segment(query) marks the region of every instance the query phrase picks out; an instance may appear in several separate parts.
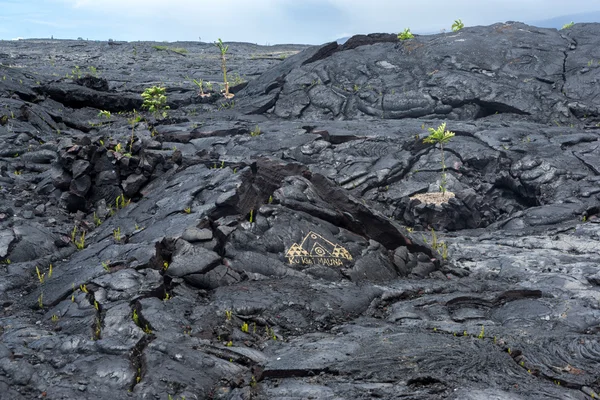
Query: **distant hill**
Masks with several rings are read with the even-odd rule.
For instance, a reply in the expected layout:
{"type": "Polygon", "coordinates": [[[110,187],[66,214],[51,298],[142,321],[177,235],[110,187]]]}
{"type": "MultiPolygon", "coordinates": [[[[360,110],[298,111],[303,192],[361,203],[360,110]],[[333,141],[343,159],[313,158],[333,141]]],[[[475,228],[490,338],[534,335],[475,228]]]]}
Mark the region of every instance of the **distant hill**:
{"type": "Polygon", "coordinates": [[[564,25],[572,21],[576,23],[591,22],[600,22],[600,11],[594,11],[590,12],[582,13],[560,16],[554,18],[542,20],[532,21],[524,21],[528,24],[540,27],[561,29],[564,25]]]}
{"type": "MultiPolygon", "coordinates": [[[[600,24],[600,11],[591,11],[593,12],[580,13],[560,16],[549,19],[539,20],[531,21],[533,20],[529,20],[522,21],[526,24],[545,28],[555,28],[560,30],[564,25],[571,22],[580,23],[588,22],[591,23],[595,22],[600,24]]],[[[334,40],[339,44],[343,44],[352,36],[347,36],[334,40]]],[[[417,29],[412,32],[426,35],[440,33],[438,32],[419,32],[417,29]]]]}

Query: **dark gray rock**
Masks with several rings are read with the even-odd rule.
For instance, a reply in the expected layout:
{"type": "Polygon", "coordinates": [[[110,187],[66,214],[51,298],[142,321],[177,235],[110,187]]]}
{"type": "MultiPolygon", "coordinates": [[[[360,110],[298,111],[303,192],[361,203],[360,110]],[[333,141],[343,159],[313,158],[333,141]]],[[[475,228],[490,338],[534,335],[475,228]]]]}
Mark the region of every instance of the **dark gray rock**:
{"type": "Polygon", "coordinates": [[[406,276],[411,272],[407,267],[407,263],[409,260],[409,251],[405,246],[401,246],[394,250],[393,257],[393,263],[397,270],[400,276],[406,276]]]}
{"type": "Polygon", "coordinates": [[[212,43],[186,42],[160,47],[145,42],[29,40],[0,42],[0,138],[0,398],[17,399],[46,398],[273,398],[574,399],[598,397],[598,302],[600,235],[598,68],[588,60],[598,46],[599,24],[581,24],[559,31],[512,22],[399,41],[395,34],[373,34],[316,47],[230,43],[227,65],[235,97],[226,102],[215,89],[221,80],[219,52],[212,43]],[[422,140],[443,122],[456,134],[444,147],[447,187],[457,197],[438,207],[409,200],[415,194],[439,191],[442,168],[441,149],[422,140]],[[167,89],[168,117],[137,111],[147,82],[161,82],[167,89]],[[215,85],[201,98],[188,74],[215,85]],[[99,77],[86,75],[93,60],[99,77]],[[237,73],[248,83],[232,84],[237,73]],[[98,115],[101,110],[112,110],[110,118],[98,115]],[[52,62],[39,62],[41,53],[52,62]]]}
{"type": "Polygon", "coordinates": [[[148,178],[141,174],[132,174],[125,179],[122,183],[124,192],[127,197],[132,197],[138,193],[143,186],[148,180],[148,178]]]}
{"type": "Polygon", "coordinates": [[[80,197],[85,197],[85,196],[91,188],[92,184],[91,178],[87,174],[79,177],[72,180],[69,188],[72,193],[80,197]]]}
{"type": "Polygon", "coordinates": [[[183,233],[182,238],[186,241],[191,243],[198,242],[209,241],[213,238],[213,234],[211,230],[207,229],[200,229],[193,227],[189,228],[183,233]]]}
{"type": "Polygon", "coordinates": [[[91,168],[91,164],[88,161],[84,160],[77,160],[73,163],[72,170],[72,175],[75,179],[85,174],[89,173],[91,168]]]}
{"type": "Polygon", "coordinates": [[[3,229],[0,233],[0,258],[4,258],[8,253],[8,250],[10,245],[13,241],[15,238],[14,234],[12,229],[3,229]]]}
{"type": "Polygon", "coordinates": [[[53,151],[49,150],[41,150],[32,152],[24,153],[21,157],[24,161],[29,162],[43,164],[48,164],[52,162],[57,159],[57,153],[53,151]]]}
{"type": "Polygon", "coordinates": [[[191,274],[203,274],[208,272],[219,264],[221,263],[221,257],[217,254],[202,247],[195,246],[183,240],[179,240],[177,243],[175,252],[173,254],[174,260],[169,266],[167,272],[168,275],[174,277],[185,277],[191,274]]]}

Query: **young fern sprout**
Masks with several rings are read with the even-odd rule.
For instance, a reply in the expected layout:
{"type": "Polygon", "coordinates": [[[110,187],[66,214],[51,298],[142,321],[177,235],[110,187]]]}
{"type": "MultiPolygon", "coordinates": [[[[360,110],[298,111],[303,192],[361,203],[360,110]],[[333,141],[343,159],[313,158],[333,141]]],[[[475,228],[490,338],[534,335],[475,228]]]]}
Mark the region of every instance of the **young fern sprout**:
{"type": "Polygon", "coordinates": [[[410,28],[406,28],[404,31],[398,34],[398,39],[402,40],[406,40],[414,38],[414,35],[411,33],[410,28]]]}
{"type": "MultiPolygon", "coordinates": [[[[193,78],[193,82],[199,89],[199,96],[202,97],[206,97],[211,95],[209,94],[204,92],[203,85],[204,87],[204,81],[201,79],[198,80],[194,79],[193,78]]],[[[208,82],[206,85],[208,89],[208,82]]]]}
{"type": "Polygon", "coordinates": [[[561,30],[569,29],[573,27],[574,26],[574,22],[572,20],[571,22],[566,24],[562,26],[561,30]]]}
{"type": "Polygon", "coordinates": [[[143,99],[143,103],[142,108],[148,109],[148,111],[152,113],[156,116],[162,115],[166,119],[166,110],[170,109],[167,105],[166,88],[159,86],[154,86],[149,88],[145,89],[141,96],[143,99]]]}
{"type": "Polygon", "coordinates": [[[462,19],[457,19],[459,20],[455,20],[451,28],[453,32],[457,32],[464,28],[464,23],[460,20],[462,19]]]}
{"type": "Polygon", "coordinates": [[[224,85],[225,89],[224,96],[229,99],[235,96],[229,93],[229,83],[227,79],[226,56],[228,50],[228,46],[224,45],[220,37],[216,43],[215,41],[215,46],[220,49],[221,55],[221,68],[223,73],[224,85]]]}
{"type": "Polygon", "coordinates": [[[439,144],[441,153],[442,175],[442,178],[440,186],[440,190],[444,196],[446,192],[446,167],[445,162],[444,151],[443,146],[450,141],[451,138],[455,136],[455,133],[446,130],[446,123],[442,123],[437,129],[429,128],[430,136],[422,140],[425,143],[435,144],[433,145],[439,144]]]}

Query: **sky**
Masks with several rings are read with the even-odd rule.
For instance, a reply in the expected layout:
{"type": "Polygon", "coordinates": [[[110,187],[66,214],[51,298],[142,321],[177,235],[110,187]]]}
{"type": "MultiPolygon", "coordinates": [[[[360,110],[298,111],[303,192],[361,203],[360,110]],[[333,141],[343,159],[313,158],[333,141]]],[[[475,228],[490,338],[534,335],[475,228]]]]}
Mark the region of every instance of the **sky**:
{"type": "Polygon", "coordinates": [[[436,33],[443,29],[450,30],[453,21],[460,18],[466,26],[485,25],[507,21],[538,22],[558,17],[566,23],[572,19],[576,22],[600,22],[600,0],[406,0],[143,0],[0,0],[0,39],[7,40],[18,38],[39,38],[137,41],[195,41],[212,42],[221,37],[224,42],[235,41],[262,44],[292,43],[301,44],[321,44],[354,34],[380,32],[397,33],[408,27],[414,33],[436,33]]]}

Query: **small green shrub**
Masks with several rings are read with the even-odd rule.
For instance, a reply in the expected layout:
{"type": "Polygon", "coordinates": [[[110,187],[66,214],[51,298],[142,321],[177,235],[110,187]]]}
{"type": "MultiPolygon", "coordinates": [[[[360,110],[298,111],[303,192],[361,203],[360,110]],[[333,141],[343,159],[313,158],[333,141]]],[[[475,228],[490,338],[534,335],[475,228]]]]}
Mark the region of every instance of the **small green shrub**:
{"type": "Polygon", "coordinates": [[[224,44],[220,38],[215,42],[215,46],[220,49],[221,55],[221,68],[223,73],[224,85],[224,96],[227,98],[231,98],[235,96],[229,93],[229,83],[227,79],[226,56],[228,50],[228,46],[224,45],[224,44]]]}
{"type": "Polygon", "coordinates": [[[171,51],[183,55],[188,53],[188,50],[184,48],[176,48],[165,46],[157,45],[156,44],[153,48],[160,51],[171,51]]]}
{"type": "Polygon", "coordinates": [[[440,186],[440,190],[444,195],[446,192],[446,168],[443,148],[444,144],[448,143],[451,138],[455,136],[455,133],[446,130],[446,123],[442,123],[437,129],[429,128],[430,136],[422,140],[425,143],[435,144],[440,144],[441,157],[442,171],[442,178],[440,186]]]}
{"type": "Polygon", "coordinates": [[[256,137],[260,135],[261,134],[261,130],[259,126],[257,124],[256,126],[250,133],[250,134],[252,137],[256,137]]]}
{"type": "Polygon", "coordinates": [[[35,266],[38,279],[41,285],[42,283],[43,285],[45,278],[46,273],[41,273],[38,266],[35,266]]]}
{"type": "Polygon", "coordinates": [[[162,115],[164,119],[167,115],[165,110],[169,109],[169,106],[166,105],[167,101],[166,92],[166,88],[159,86],[154,86],[144,90],[144,91],[141,95],[144,101],[142,107],[146,109],[156,115],[162,115]]]}
{"type": "Polygon", "coordinates": [[[202,97],[206,96],[205,95],[203,88],[203,80],[201,79],[199,80],[193,79],[193,83],[197,86],[198,86],[199,90],[199,95],[202,97]]]}
{"type": "Polygon", "coordinates": [[[67,74],[66,77],[75,80],[73,79],[78,79],[82,77],[82,72],[79,66],[75,66],[72,70],[70,75],[67,74]]]}
{"type": "Polygon", "coordinates": [[[103,117],[107,119],[110,119],[111,117],[111,111],[101,110],[98,114],[99,117],[103,117]]]}
{"type": "Polygon", "coordinates": [[[414,38],[414,35],[411,33],[410,28],[406,28],[403,32],[398,34],[398,39],[401,40],[406,40],[414,38]]]}
{"type": "Polygon", "coordinates": [[[457,32],[464,28],[464,23],[460,20],[462,19],[457,19],[459,20],[455,20],[451,28],[453,32],[457,32]]]}
{"type": "Polygon", "coordinates": [[[235,86],[239,85],[245,82],[246,82],[237,72],[233,74],[233,76],[232,85],[235,86]]]}
{"type": "Polygon", "coordinates": [[[79,237],[77,237],[77,226],[74,226],[73,230],[71,232],[71,240],[78,250],[83,250],[85,247],[85,238],[86,232],[82,231],[79,237]]]}
{"type": "Polygon", "coordinates": [[[572,20],[571,22],[564,25],[563,26],[561,29],[562,30],[569,29],[573,27],[574,26],[574,22],[572,20]]]}
{"type": "Polygon", "coordinates": [[[120,227],[117,227],[117,228],[113,230],[113,237],[115,241],[116,242],[120,242],[122,238],[121,234],[121,230],[120,227]]]}

